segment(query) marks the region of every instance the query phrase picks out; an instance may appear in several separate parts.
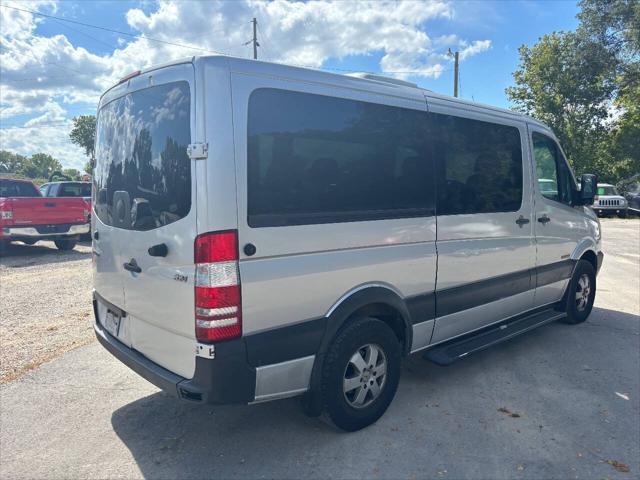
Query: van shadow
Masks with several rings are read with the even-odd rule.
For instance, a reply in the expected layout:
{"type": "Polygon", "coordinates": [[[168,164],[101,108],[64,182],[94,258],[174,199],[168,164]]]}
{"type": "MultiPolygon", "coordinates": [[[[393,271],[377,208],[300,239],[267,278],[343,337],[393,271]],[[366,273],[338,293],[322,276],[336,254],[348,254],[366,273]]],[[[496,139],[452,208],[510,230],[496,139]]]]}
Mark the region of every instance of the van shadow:
{"type": "Polygon", "coordinates": [[[290,399],[255,405],[221,406],[191,405],[179,401],[162,392],[132,402],[112,413],[112,425],[116,433],[129,449],[145,478],[230,478],[239,477],[296,478],[295,465],[311,451],[324,450],[324,445],[333,443],[335,439],[344,435],[314,418],[309,418],[302,413],[298,398],[290,399]]]}
{"type": "Polygon", "coordinates": [[[27,245],[21,242],[15,242],[5,245],[0,251],[0,265],[12,268],[18,268],[79,260],[91,258],[91,242],[79,242],[73,250],[67,251],[62,251],[58,250],[52,241],[40,241],[34,245],[27,245]]]}
{"type": "MultiPolygon", "coordinates": [[[[200,478],[204,477],[229,478],[298,478],[302,476],[323,476],[330,472],[349,472],[349,466],[340,464],[364,442],[368,442],[369,448],[378,449],[389,434],[389,425],[403,424],[410,409],[414,413],[428,401],[437,401],[444,405],[456,401],[459,408],[472,409],[478,400],[474,385],[485,382],[482,388],[501,390],[504,386],[505,374],[510,382],[518,371],[533,377],[551,365],[571,371],[589,355],[590,347],[603,343],[602,324],[614,324],[610,335],[629,338],[629,348],[634,348],[640,326],[640,316],[595,307],[589,321],[577,326],[552,323],[473,355],[448,367],[441,367],[424,360],[418,353],[405,361],[398,393],[388,412],[376,425],[352,434],[340,432],[315,418],[309,418],[303,414],[297,398],[249,406],[208,406],[187,404],[161,392],[139,399],[116,410],[111,419],[114,431],[131,452],[145,478],[200,478]],[[468,398],[468,405],[460,404],[460,398],[468,398]]],[[[532,395],[531,385],[520,385],[518,389],[524,398],[532,395]]],[[[594,400],[601,392],[593,390],[594,400]]],[[[399,439],[411,443],[410,437],[399,439]]],[[[604,369],[600,375],[610,375],[604,369]]]]}

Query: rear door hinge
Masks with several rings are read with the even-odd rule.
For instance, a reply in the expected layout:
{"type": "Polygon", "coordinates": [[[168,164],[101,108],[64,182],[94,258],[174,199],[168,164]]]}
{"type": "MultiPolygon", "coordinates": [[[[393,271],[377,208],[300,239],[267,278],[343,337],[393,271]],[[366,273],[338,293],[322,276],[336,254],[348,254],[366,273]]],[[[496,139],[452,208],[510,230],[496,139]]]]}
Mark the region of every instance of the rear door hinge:
{"type": "Polygon", "coordinates": [[[193,143],[188,145],[188,154],[189,158],[194,160],[207,158],[208,154],[208,143],[193,143]]]}
{"type": "Polygon", "coordinates": [[[215,346],[206,344],[196,343],[196,356],[209,359],[215,359],[215,346]]]}

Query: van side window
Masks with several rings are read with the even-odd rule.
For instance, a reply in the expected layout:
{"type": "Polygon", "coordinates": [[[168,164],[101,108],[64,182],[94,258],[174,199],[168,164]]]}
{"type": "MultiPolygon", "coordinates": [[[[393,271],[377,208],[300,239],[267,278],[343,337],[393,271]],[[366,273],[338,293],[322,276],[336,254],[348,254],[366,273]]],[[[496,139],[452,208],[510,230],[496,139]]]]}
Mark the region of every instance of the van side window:
{"type": "Polygon", "coordinates": [[[315,224],[427,216],[434,214],[434,176],[430,157],[427,153],[427,118],[425,112],[326,96],[266,88],[254,91],[249,99],[248,126],[248,222],[251,227],[315,224]]]}
{"type": "Polygon", "coordinates": [[[554,140],[544,135],[534,132],[532,135],[537,178],[539,188],[542,195],[549,199],[571,205],[571,193],[573,180],[567,164],[557,146],[554,140]]]}
{"type": "Polygon", "coordinates": [[[431,121],[431,137],[435,139],[434,146],[434,153],[438,179],[438,215],[468,214],[517,211],[521,208],[523,189],[523,173],[520,131],[514,127],[448,115],[430,113],[431,121]]]}

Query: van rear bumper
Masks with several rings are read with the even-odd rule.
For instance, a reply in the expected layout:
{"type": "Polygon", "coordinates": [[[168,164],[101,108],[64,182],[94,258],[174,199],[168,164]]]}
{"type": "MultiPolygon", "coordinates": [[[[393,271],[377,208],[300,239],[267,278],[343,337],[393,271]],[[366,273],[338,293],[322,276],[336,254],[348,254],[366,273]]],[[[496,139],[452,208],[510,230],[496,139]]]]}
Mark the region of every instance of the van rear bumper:
{"type": "Polygon", "coordinates": [[[215,359],[196,358],[196,368],[192,379],[187,379],[175,374],[153,362],[138,352],[128,347],[104,330],[96,320],[94,328],[98,341],[114,356],[145,379],[173,396],[190,402],[214,404],[250,403],[255,399],[256,370],[248,365],[244,343],[242,339],[216,344],[215,359]]]}

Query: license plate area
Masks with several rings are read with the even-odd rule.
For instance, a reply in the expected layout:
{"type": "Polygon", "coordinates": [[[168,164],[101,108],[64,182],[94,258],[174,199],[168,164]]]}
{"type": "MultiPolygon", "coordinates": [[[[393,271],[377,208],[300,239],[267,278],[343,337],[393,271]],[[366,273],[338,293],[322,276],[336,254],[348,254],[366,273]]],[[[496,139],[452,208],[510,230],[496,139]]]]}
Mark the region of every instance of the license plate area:
{"type": "Polygon", "coordinates": [[[123,318],[127,316],[125,312],[119,308],[105,301],[100,297],[96,295],[97,299],[96,306],[96,315],[98,322],[106,332],[119,339],[125,332],[124,331],[123,318]]]}
{"type": "Polygon", "coordinates": [[[107,309],[104,316],[101,320],[103,327],[113,336],[117,338],[119,334],[122,317],[112,311],[107,309]]]}

